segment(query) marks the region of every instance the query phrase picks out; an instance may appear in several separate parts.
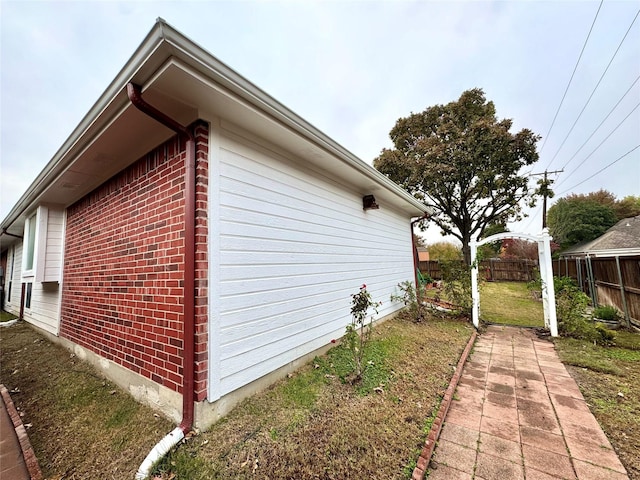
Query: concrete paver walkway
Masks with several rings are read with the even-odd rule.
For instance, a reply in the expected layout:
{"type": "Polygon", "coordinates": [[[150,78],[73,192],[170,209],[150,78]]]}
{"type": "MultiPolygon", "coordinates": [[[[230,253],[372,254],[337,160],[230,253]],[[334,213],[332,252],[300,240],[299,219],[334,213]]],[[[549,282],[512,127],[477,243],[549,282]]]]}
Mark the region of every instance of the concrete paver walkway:
{"type": "Polygon", "coordinates": [[[575,382],[560,361],[552,343],[538,338],[531,330],[509,327],[491,326],[476,341],[473,351],[464,367],[456,393],[445,418],[442,431],[430,465],[430,480],[518,480],[576,479],[583,480],[620,480],[629,478],[606,436],[590,411],[575,382]]]}
{"type": "Polygon", "coordinates": [[[3,395],[0,395],[0,479],[23,480],[30,480],[31,478],[26,465],[18,437],[13,423],[4,400],[3,395]]]}

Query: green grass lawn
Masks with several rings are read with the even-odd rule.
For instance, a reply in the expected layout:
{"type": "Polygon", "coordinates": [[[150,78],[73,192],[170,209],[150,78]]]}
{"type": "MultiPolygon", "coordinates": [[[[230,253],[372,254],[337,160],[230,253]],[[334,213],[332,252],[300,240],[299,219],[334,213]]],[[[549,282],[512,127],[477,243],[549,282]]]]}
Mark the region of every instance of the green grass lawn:
{"type": "Polygon", "coordinates": [[[0,322],[3,322],[12,320],[18,317],[10,313],[3,310],[0,310],[0,322]]]}
{"type": "Polygon", "coordinates": [[[480,292],[480,316],[482,320],[491,323],[533,327],[544,327],[544,322],[543,306],[541,301],[534,300],[527,288],[527,284],[523,282],[487,282],[482,285],[480,292]]]}

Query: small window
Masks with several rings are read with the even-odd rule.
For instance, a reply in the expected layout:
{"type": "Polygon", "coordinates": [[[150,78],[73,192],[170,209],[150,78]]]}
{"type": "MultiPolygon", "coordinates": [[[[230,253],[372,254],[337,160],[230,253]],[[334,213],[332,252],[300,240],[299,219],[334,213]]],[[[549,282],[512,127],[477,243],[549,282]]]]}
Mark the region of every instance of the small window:
{"type": "Polygon", "coordinates": [[[35,249],[36,231],[36,221],[37,217],[35,213],[27,220],[26,228],[27,232],[27,242],[25,256],[26,254],[25,269],[27,271],[33,270],[35,249]]]}
{"type": "Polygon", "coordinates": [[[15,247],[11,247],[11,257],[10,268],[8,269],[9,275],[8,280],[7,303],[11,302],[11,297],[14,272],[15,256],[15,247]]]}
{"type": "Polygon", "coordinates": [[[33,283],[28,283],[26,286],[25,308],[29,309],[31,308],[32,288],[33,283]]]}

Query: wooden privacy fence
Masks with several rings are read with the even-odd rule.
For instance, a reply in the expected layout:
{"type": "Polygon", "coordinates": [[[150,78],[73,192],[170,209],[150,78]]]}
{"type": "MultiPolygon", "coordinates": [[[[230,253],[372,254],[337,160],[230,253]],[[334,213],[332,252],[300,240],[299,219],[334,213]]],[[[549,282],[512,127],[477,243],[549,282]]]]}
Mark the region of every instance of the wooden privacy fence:
{"type": "Polygon", "coordinates": [[[613,256],[609,257],[562,258],[553,261],[554,276],[565,276],[573,278],[584,292],[590,297],[594,306],[603,305],[615,306],[622,314],[626,325],[640,326],[640,256],[613,256]]]}
{"type": "MultiPolygon", "coordinates": [[[[490,281],[514,281],[527,282],[533,280],[539,264],[536,260],[522,259],[510,259],[506,260],[500,259],[488,259],[480,262],[479,268],[480,274],[490,281]]],[[[442,273],[439,261],[419,261],[419,268],[422,274],[427,274],[434,280],[442,280],[442,273]]]]}

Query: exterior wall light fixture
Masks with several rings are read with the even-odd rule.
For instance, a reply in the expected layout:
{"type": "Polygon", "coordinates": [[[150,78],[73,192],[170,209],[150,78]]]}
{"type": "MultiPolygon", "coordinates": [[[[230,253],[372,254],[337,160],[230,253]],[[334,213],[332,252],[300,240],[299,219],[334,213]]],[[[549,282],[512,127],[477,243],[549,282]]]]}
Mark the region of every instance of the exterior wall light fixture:
{"type": "Polygon", "coordinates": [[[378,209],[380,208],[376,201],[375,197],[372,195],[365,195],[363,198],[363,209],[366,210],[374,209],[378,209]]]}

